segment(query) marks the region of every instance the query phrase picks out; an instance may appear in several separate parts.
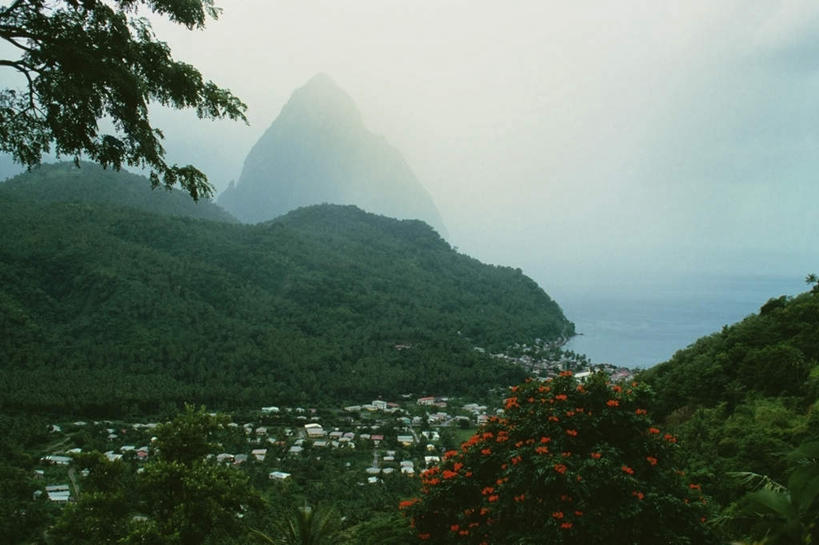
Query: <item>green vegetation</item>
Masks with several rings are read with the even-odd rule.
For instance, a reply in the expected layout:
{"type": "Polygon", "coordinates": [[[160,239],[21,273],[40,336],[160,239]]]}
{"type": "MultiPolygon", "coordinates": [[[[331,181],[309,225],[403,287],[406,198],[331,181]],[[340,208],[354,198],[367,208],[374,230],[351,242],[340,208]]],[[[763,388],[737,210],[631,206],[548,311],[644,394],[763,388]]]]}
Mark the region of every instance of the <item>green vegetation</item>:
{"type": "Polygon", "coordinates": [[[687,470],[702,482],[720,504],[727,507],[726,519],[741,514],[730,526],[732,535],[764,537],[759,527],[771,528],[772,516],[750,511],[748,506],[770,500],[783,509],[783,529],[774,533],[791,536],[771,538],[771,543],[809,543],[795,536],[801,531],[793,522],[801,520],[798,512],[816,513],[816,501],[802,501],[797,509],[785,487],[759,490],[738,504],[734,504],[747,490],[747,481],[730,475],[755,474],[768,483],[788,482],[801,471],[793,465],[792,455],[804,443],[819,440],[819,293],[815,286],[810,291],[795,297],[772,298],[755,314],[678,352],[670,361],[645,371],[640,377],[654,388],[657,395],[651,407],[672,429],[689,449],[687,470]]]}
{"type": "MultiPolygon", "coordinates": [[[[558,307],[534,282],[514,269],[484,265],[451,249],[429,226],[417,221],[399,221],[365,213],[354,207],[320,206],[301,209],[270,223],[249,226],[153,214],[123,206],[136,200],[122,183],[106,183],[112,173],[93,169],[82,183],[63,184],[52,179],[57,167],[24,175],[0,188],[0,327],[5,332],[0,347],[0,365],[5,380],[0,387],[0,406],[3,410],[110,417],[126,414],[169,414],[187,401],[232,410],[269,404],[308,403],[319,405],[413,392],[441,394],[467,392],[484,396],[490,388],[522,379],[522,370],[474,350],[474,346],[499,349],[511,343],[571,336],[573,329],[558,307]],[[71,187],[102,195],[122,190],[121,205],[96,202],[70,195],[71,187]],[[43,194],[72,202],[41,202],[43,194]],[[39,176],[46,189],[36,189],[39,176]]],[[[182,215],[192,215],[179,203],[168,206],[182,215]]]]}
{"type": "Polygon", "coordinates": [[[0,6],[0,38],[6,46],[0,66],[18,74],[21,89],[0,89],[0,151],[11,153],[17,161],[28,166],[38,165],[43,154],[53,151],[59,156],[88,157],[104,166],[111,166],[118,170],[123,164],[149,168],[152,186],[172,187],[178,184],[195,199],[211,196],[212,189],[205,175],[193,166],[170,165],[165,162],[161,131],[150,124],[147,105],[152,102],[180,109],[192,107],[200,118],[245,120],[245,105],[228,91],[204,79],[195,67],[173,59],[168,45],[157,39],[145,14],[149,12],[191,29],[203,28],[208,17],[215,18],[220,14],[212,0],[120,0],[113,2],[98,0],[41,2],[16,0],[0,6]],[[101,131],[99,121],[105,118],[111,122],[110,132],[101,131]]]}
{"type": "Polygon", "coordinates": [[[728,511],[725,518],[728,525],[738,528],[740,532],[771,545],[799,545],[819,542],[819,442],[814,441],[803,445],[789,455],[790,473],[786,485],[779,484],[766,476],[753,473],[743,473],[738,475],[755,489],[744,496],[728,511]]]}
{"type": "Polygon", "coordinates": [[[84,203],[105,203],[113,206],[131,208],[158,215],[177,216],[232,223],[237,223],[236,219],[221,208],[204,199],[194,202],[188,194],[179,190],[155,191],[147,184],[144,177],[124,171],[114,172],[91,163],[81,162],[76,165],[69,163],[42,164],[34,167],[29,172],[9,179],[0,185],[0,194],[3,198],[36,202],[44,204],[61,202],[84,203]]]}
{"type": "Polygon", "coordinates": [[[82,482],[82,492],[78,502],[67,505],[50,532],[54,545],[144,543],[176,545],[200,545],[208,543],[224,543],[226,539],[241,540],[249,530],[245,520],[261,507],[261,499],[251,487],[246,475],[205,456],[216,448],[214,441],[226,422],[189,406],[172,421],[157,428],[157,456],[137,471],[133,465],[119,460],[111,462],[97,452],[79,456],[75,463],[89,472],[82,482]]]}
{"type": "Polygon", "coordinates": [[[679,469],[683,460],[675,437],[654,427],[644,408],[649,394],[645,387],[610,385],[603,374],[594,375],[584,387],[567,374],[545,383],[531,381],[511,388],[504,417],[493,419],[458,450],[448,452],[442,464],[422,474],[422,496],[402,503],[420,539],[434,544],[485,543],[642,544],[665,543],[680,544],[717,542],[704,522],[710,510],[699,483],[688,480],[679,469]]]}

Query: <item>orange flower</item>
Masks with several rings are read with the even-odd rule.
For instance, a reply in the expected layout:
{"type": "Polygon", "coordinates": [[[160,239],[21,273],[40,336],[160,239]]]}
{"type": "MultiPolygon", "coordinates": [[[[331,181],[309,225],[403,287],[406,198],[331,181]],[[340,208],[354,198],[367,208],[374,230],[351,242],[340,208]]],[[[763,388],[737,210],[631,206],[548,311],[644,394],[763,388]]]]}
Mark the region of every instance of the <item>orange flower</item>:
{"type": "Polygon", "coordinates": [[[577,430],[571,429],[567,429],[566,431],[567,435],[575,437],[578,433],[577,430]]]}
{"type": "Polygon", "coordinates": [[[571,522],[564,522],[559,526],[563,529],[571,529],[573,525],[573,523],[571,522]]]}
{"type": "Polygon", "coordinates": [[[602,455],[600,452],[593,452],[589,455],[594,459],[600,459],[602,455]]]}
{"type": "Polygon", "coordinates": [[[559,520],[564,518],[564,515],[562,511],[557,511],[552,513],[552,517],[559,520]]]}
{"type": "Polygon", "coordinates": [[[567,395],[563,394],[559,394],[555,396],[554,395],[554,399],[560,401],[564,401],[568,399],[567,395]]]}
{"type": "Polygon", "coordinates": [[[402,510],[410,507],[416,503],[421,500],[418,498],[411,498],[413,499],[403,501],[399,503],[399,509],[402,510]]]}
{"type": "Polygon", "coordinates": [[[432,536],[428,533],[421,533],[423,534],[418,534],[418,538],[421,540],[427,540],[432,536]]]}
{"type": "Polygon", "coordinates": [[[548,447],[542,446],[540,446],[535,448],[535,452],[538,454],[547,454],[550,452],[549,451],[548,447]]]}
{"type": "Polygon", "coordinates": [[[490,495],[488,499],[489,502],[494,502],[498,501],[499,497],[498,495],[490,495]]]}
{"type": "Polygon", "coordinates": [[[544,443],[548,443],[552,440],[551,439],[550,437],[544,437],[546,436],[542,437],[541,436],[540,443],[546,444],[544,443]]]}
{"type": "Polygon", "coordinates": [[[492,453],[491,449],[487,448],[481,450],[481,454],[485,456],[487,456],[491,454],[492,453]]]}
{"type": "Polygon", "coordinates": [[[577,510],[575,511],[574,512],[575,516],[579,517],[583,515],[583,512],[578,510],[577,510]]]}
{"type": "Polygon", "coordinates": [[[633,492],[632,490],[632,496],[636,497],[639,501],[640,500],[644,499],[644,495],[642,492],[634,490],[633,492]]]}
{"type": "Polygon", "coordinates": [[[623,465],[622,467],[621,465],[621,470],[626,473],[630,475],[632,475],[634,474],[634,470],[628,466],[627,465],[623,465]]]}
{"type": "Polygon", "coordinates": [[[640,415],[646,415],[647,413],[648,412],[644,409],[639,408],[635,410],[635,414],[640,415]]]}
{"type": "Polygon", "coordinates": [[[452,526],[451,524],[450,530],[453,532],[457,532],[459,529],[460,528],[458,524],[453,524],[452,526]]]}
{"type": "Polygon", "coordinates": [[[444,479],[451,479],[457,477],[458,473],[454,471],[446,470],[444,470],[442,475],[444,479]]]}
{"type": "Polygon", "coordinates": [[[515,496],[514,499],[515,502],[521,502],[525,501],[525,494],[520,494],[519,496],[515,496]]]}
{"type": "Polygon", "coordinates": [[[653,466],[657,465],[658,461],[657,458],[651,456],[647,456],[646,459],[649,463],[649,464],[653,466]]]}
{"type": "Polygon", "coordinates": [[[446,460],[458,454],[457,451],[453,450],[448,450],[450,451],[445,452],[444,456],[444,460],[446,460]]]}
{"type": "Polygon", "coordinates": [[[617,400],[611,399],[606,402],[607,406],[611,407],[615,407],[619,406],[619,401],[617,400]]]}
{"type": "Polygon", "coordinates": [[[568,467],[563,464],[555,464],[554,466],[554,470],[559,473],[563,475],[566,471],[568,467]]]}
{"type": "Polygon", "coordinates": [[[615,385],[611,388],[614,392],[619,393],[623,390],[622,389],[619,385],[615,385]]]}
{"type": "Polygon", "coordinates": [[[488,495],[493,493],[494,492],[494,488],[490,486],[483,488],[482,492],[482,495],[488,495]]]}
{"type": "Polygon", "coordinates": [[[651,434],[659,434],[660,432],[660,430],[658,428],[654,427],[650,427],[648,431],[651,434]]]}
{"type": "Polygon", "coordinates": [[[564,377],[569,377],[573,376],[573,375],[572,371],[567,370],[565,371],[560,372],[559,376],[564,377]]]}

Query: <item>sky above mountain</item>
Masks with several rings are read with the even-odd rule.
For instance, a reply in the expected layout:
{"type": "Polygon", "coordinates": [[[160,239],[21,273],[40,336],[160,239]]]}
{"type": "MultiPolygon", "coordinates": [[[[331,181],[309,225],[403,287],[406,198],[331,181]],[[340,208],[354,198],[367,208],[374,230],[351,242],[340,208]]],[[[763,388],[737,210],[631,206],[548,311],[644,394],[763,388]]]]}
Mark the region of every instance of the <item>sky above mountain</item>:
{"type": "Polygon", "coordinates": [[[179,58],[195,64],[208,77],[234,91],[248,103],[250,124],[198,122],[193,114],[156,109],[155,122],[164,129],[170,159],[203,167],[219,191],[239,177],[244,157],[296,89],[316,73],[328,73],[356,101],[366,125],[398,148],[440,209],[451,243],[481,260],[521,267],[545,286],[613,283],[696,272],[803,275],[818,268],[819,214],[814,213],[819,162],[819,6],[809,1],[774,2],[746,0],[665,2],[521,2],[358,0],[354,2],[241,0],[219,2],[224,14],[203,31],[190,32],[158,20],[154,29],[179,58]]]}

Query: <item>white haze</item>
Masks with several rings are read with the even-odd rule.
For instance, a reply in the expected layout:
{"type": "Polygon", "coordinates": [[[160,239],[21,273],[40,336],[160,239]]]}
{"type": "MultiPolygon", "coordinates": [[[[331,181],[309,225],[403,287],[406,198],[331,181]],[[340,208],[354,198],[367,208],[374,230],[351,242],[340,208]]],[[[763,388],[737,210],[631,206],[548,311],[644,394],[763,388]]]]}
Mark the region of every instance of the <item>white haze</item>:
{"type": "Polygon", "coordinates": [[[199,122],[192,114],[156,109],[155,123],[164,129],[169,159],[202,167],[219,191],[239,175],[245,154],[278,113],[292,91],[318,72],[328,73],[357,103],[368,126],[398,147],[438,205],[454,246],[484,261],[520,267],[554,295],[570,289],[633,287],[656,278],[681,278],[694,273],[748,273],[800,277],[817,267],[816,174],[819,170],[819,7],[813,2],[727,1],[511,2],[374,0],[362,1],[318,1],[222,0],[223,16],[204,31],[189,32],[158,19],[154,24],[157,35],[169,43],[176,57],[196,65],[209,78],[237,93],[249,105],[249,124],[199,122]]]}

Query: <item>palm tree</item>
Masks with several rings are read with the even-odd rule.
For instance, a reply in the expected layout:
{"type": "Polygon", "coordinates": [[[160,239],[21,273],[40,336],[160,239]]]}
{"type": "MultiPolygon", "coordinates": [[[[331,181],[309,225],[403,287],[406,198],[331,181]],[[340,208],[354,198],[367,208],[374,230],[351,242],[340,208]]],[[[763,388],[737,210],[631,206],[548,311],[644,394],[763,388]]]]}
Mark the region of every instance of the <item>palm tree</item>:
{"type": "Polygon", "coordinates": [[[788,479],[787,485],[780,484],[766,476],[753,473],[738,473],[733,475],[741,477],[743,482],[756,488],[741,499],[732,517],[736,521],[750,523],[752,536],[760,539],[767,545],[802,545],[819,543],[819,526],[816,521],[819,517],[819,441],[804,444],[789,456],[795,466],[788,479]]]}
{"type": "Polygon", "coordinates": [[[341,526],[341,518],[335,509],[331,507],[327,508],[322,507],[314,508],[306,505],[292,510],[275,525],[275,531],[276,535],[272,537],[258,530],[253,530],[254,534],[272,545],[333,545],[338,543],[341,526]]]}

